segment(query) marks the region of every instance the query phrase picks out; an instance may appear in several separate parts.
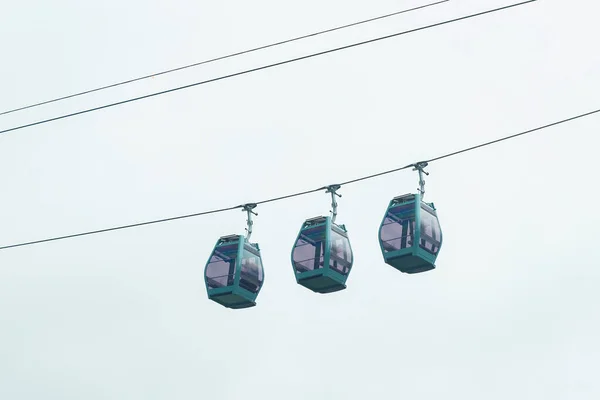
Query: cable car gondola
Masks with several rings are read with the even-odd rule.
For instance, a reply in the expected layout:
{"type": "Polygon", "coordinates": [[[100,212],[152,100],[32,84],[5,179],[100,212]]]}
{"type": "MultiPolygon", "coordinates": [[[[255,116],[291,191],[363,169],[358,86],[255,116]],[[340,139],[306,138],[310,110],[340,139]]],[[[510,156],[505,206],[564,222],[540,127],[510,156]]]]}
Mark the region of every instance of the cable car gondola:
{"type": "Polygon", "coordinates": [[[412,274],[428,271],[435,268],[435,262],[442,244],[442,234],[435,207],[433,203],[427,203],[423,201],[425,183],[422,174],[429,174],[422,169],[427,166],[426,162],[415,164],[415,170],[419,170],[420,186],[419,194],[407,194],[396,197],[390,201],[388,208],[379,229],[379,240],[384,262],[405,273],[412,274]]]}
{"type": "Polygon", "coordinates": [[[337,212],[337,204],[335,200],[336,195],[342,197],[335,192],[340,188],[339,184],[327,187],[327,192],[332,194],[332,216],[321,216],[309,219],[304,222],[292,250],[291,259],[297,283],[317,293],[330,293],[346,289],[346,282],[353,263],[353,255],[345,226],[335,223],[337,212]]]}
{"type": "Polygon", "coordinates": [[[252,221],[250,214],[255,205],[244,205],[244,209],[248,214],[248,236],[240,235],[230,235],[219,238],[205,268],[205,283],[209,299],[214,301],[228,308],[235,309],[252,307],[256,305],[255,301],[262,287],[264,279],[264,271],[258,244],[250,243],[252,221]]]}

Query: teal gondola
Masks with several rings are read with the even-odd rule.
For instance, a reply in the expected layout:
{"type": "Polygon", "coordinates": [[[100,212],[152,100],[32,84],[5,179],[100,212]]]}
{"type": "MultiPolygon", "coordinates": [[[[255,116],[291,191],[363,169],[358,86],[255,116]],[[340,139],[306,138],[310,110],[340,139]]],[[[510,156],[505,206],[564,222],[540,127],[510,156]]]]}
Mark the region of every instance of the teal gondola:
{"type": "Polygon", "coordinates": [[[252,222],[250,214],[255,205],[246,205],[243,210],[248,212],[248,236],[238,235],[222,236],[217,242],[205,268],[205,284],[209,299],[214,301],[228,308],[237,309],[252,307],[256,305],[256,299],[262,287],[264,280],[264,272],[259,245],[249,241],[252,231],[252,222]]]}
{"type": "Polygon", "coordinates": [[[416,194],[407,194],[396,197],[390,201],[379,230],[379,240],[384,262],[405,273],[412,274],[428,271],[435,268],[435,262],[442,244],[442,233],[434,204],[423,202],[424,184],[422,168],[427,164],[415,164],[415,169],[419,170],[421,190],[416,194]]]}
{"type": "Polygon", "coordinates": [[[327,190],[332,193],[333,203],[333,217],[320,216],[306,220],[302,226],[292,250],[291,259],[297,283],[317,293],[331,293],[346,289],[346,283],[353,264],[353,254],[345,226],[334,223],[337,212],[337,204],[333,196],[338,194],[334,191],[339,189],[339,185],[332,185],[327,190]]]}

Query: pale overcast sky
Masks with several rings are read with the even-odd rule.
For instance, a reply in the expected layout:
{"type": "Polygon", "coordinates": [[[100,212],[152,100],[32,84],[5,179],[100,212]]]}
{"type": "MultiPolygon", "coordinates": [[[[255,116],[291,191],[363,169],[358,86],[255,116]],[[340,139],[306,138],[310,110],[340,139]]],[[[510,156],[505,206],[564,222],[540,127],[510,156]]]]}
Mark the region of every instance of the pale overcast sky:
{"type": "MultiPolygon", "coordinates": [[[[207,299],[203,269],[218,236],[244,232],[245,215],[239,211],[0,251],[0,400],[135,399],[412,399],[417,400],[600,399],[600,291],[600,264],[596,256],[600,215],[598,115],[438,162],[428,168],[426,199],[437,206],[445,240],[433,272],[404,275],[383,262],[377,239],[378,228],[390,198],[417,190],[417,174],[409,170],[341,188],[338,221],[347,227],[356,259],[345,291],[319,296],[296,284],[290,260],[292,246],[303,220],[330,212],[330,197],[323,192],[257,207],[253,239],[261,245],[266,281],[254,308],[231,311],[207,299]]],[[[592,0],[541,0],[524,6],[122,106],[0,135],[0,247],[20,242],[230,206],[330,184],[389,169],[600,108],[599,4],[592,0]]],[[[0,111],[425,3],[421,1],[168,1],[3,1],[0,10],[0,111]]],[[[0,130],[10,127],[505,5],[508,1],[453,0],[437,7],[78,98],[0,117],[0,130]]]]}

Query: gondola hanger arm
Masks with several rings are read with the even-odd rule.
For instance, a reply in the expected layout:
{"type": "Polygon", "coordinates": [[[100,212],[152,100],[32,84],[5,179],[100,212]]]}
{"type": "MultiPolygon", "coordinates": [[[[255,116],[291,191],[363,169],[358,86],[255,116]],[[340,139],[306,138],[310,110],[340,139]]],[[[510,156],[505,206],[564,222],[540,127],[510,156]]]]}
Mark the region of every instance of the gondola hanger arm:
{"type": "Polygon", "coordinates": [[[418,189],[421,195],[421,199],[425,198],[424,197],[425,191],[424,187],[425,185],[425,181],[423,177],[423,174],[429,176],[428,172],[424,171],[424,168],[428,166],[428,162],[426,161],[422,161],[412,164],[413,168],[414,166],[413,171],[418,171],[419,175],[419,189],[418,189]]]}
{"type": "Polygon", "coordinates": [[[332,208],[332,223],[334,223],[337,216],[337,207],[338,205],[336,201],[335,196],[342,197],[342,195],[337,193],[337,192],[341,187],[341,185],[337,184],[333,184],[335,185],[328,185],[326,189],[326,193],[331,193],[332,203],[331,202],[332,208]]]}
{"type": "Polygon", "coordinates": [[[253,224],[252,215],[254,215],[258,216],[258,214],[252,210],[258,205],[255,203],[247,203],[242,206],[242,211],[246,212],[247,214],[247,225],[246,232],[247,230],[246,242],[250,242],[250,238],[252,234],[252,226],[253,224]]]}

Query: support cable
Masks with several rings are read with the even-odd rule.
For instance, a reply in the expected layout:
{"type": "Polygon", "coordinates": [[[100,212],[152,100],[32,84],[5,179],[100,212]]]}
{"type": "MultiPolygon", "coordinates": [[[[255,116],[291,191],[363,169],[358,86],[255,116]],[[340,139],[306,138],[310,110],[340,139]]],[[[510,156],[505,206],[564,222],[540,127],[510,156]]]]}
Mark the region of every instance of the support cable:
{"type": "MultiPolygon", "coordinates": [[[[531,129],[515,134],[507,136],[453,152],[444,154],[418,163],[413,163],[397,168],[353,179],[339,184],[340,187],[367,180],[408,169],[425,162],[429,164],[440,160],[458,155],[522,136],[548,128],[596,114],[600,113],[600,109],[588,112],[554,122],[531,129]]],[[[247,206],[247,204],[221,208],[173,217],[150,221],[119,226],[109,228],[38,240],[8,245],[0,247],[1,250],[72,238],[119,230],[148,225],[218,213],[243,208],[247,206]]],[[[312,193],[328,190],[331,186],[323,186],[315,189],[298,192],[264,200],[249,204],[258,205],[306,195],[312,193]]]]}
{"type": "Polygon", "coordinates": [[[392,34],[323,51],[266,65],[198,82],[165,90],[133,98],[88,109],[26,124],[2,130],[0,130],[0,134],[2,134],[63,119],[125,104],[156,96],[162,95],[181,90],[243,75],[315,57],[383,40],[428,29],[496,12],[523,5],[537,1],[538,0],[530,0],[509,5],[494,9],[489,10],[420,27],[392,34]]]}
{"type": "Polygon", "coordinates": [[[242,55],[308,38],[318,36],[323,34],[356,26],[363,24],[422,9],[441,4],[451,0],[443,0],[424,5],[402,10],[371,18],[304,35],[280,41],[225,55],[170,69],[139,77],[122,81],[115,83],[56,98],[17,108],[1,112],[0,115],[8,114],[76,97],[139,81],[174,72],[242,55]]]}

